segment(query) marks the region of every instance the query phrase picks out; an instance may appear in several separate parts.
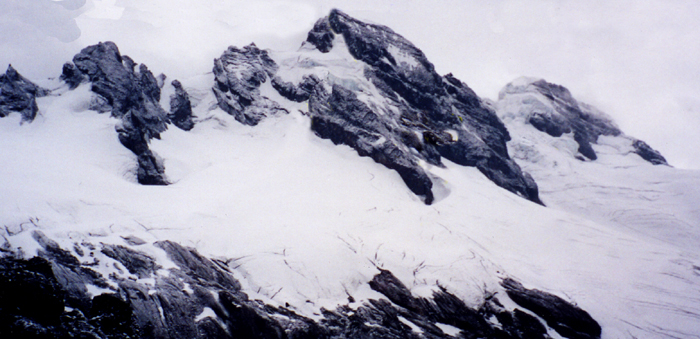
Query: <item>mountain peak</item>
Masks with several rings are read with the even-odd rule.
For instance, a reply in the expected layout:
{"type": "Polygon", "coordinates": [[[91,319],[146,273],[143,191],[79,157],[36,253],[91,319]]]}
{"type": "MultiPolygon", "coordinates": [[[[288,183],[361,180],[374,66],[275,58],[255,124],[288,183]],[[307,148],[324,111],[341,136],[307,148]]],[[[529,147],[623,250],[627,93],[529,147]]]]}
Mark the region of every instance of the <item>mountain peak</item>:
{"type": "Polygon", "coordinates": [[[36,85],[21,75],[12,65],[8,65],[6,72],[0,75],[0,118],[4,117],[13,112],[19,112],[22,116],[22,122],[30,122],[36,117],[38,110],[36,98],[48,95],[50,91],[36,85]]]}
{"type": "MultiPolygon", "coordinates": [[[[529,125],[544,133],[556,138],[571,133],[573,138],[578,145],[577,154],[581,159],[596,160],[597,155],[591,144],[597,144],[599,136],[623,136],[622,132],[610,116],[591,105],[577,101],[566,87],[548,82],[543,79],[522,77],[506,85],[499,93],[499,113],[503,119],[516,120],[529,125]]],[[[663,156],[643,142],[624,136],[630,140],[629,144],[633,149],[632,151],[653,164],[667,164],[663,156]]]]}
{"type": "Polygon", "coordinates": [[[578,100],[566,87],[535,78],[518,78],[503,89],[496,104],[481,98],[463,81],[452,74],[440,75],[420,49],[388,27],[363,22],[335,9],[314,24],[300,50],[275,52],[254,45],[226,47],[207,73],[166,83],[166,77],[122,53],[114,42],[103,42],[84,48],[67,64],[48,97],[11,67],[0,78],[0,109],[42,116],[35,123],[19,125],[0,119],[2,159],[0,193],[0,333],[28,337],[52,333],[60,337],[231,338],[237,336],[275,338],[553,338],[643,337],[660,333],[691,338],[697,329],[694,293],[698,291],[697,210],[699,175],[667,167],[662,156],[643,141],[626,136],[608,115],[578,100]]]}

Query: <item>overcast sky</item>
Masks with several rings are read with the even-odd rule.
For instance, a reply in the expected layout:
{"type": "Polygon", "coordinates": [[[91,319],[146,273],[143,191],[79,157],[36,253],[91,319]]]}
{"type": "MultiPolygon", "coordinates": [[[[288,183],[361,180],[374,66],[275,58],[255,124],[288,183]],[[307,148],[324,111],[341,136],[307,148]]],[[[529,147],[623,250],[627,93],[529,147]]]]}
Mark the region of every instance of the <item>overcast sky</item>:
{"type": "Polygon", "coordinates": [[[452,73],[473,88],[480,96],[494,99],[505,84],[521,75],[539,77],[566,86],[577,99],[593,104],[613,117],[625,133],[646,141],[661,152],[675,167],[700,169],[700,19],[700,1],[619,1],[487,1],[447,0],[437,1],[341,0],[62,0],[1,0],[0,5],[0,65],[11,63],[22,73],[34,79],[60,75],[62,64],[87,45],[109,40],[116,41],[122,53],[148,65],[154,73],[166,73],[172,80],[211,71],[213,60],[229,45],[243,45],[254,41],[261,48],[286,49],[298,47],[315,21],[336,7],[359,19],[387,25],[423,50],[440,74],[452,73]]]}

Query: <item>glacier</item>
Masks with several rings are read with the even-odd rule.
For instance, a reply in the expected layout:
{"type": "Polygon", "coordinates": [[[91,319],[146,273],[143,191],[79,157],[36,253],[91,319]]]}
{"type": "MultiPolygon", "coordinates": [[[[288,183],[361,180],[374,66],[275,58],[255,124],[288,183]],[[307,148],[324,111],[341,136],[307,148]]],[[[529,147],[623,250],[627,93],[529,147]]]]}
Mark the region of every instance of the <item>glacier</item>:
{"type": "MultiPolygon", "coordinates": [[[[10,114],[0,120],[2,158],[0,190],[1,250],[7,261],[41,257],[49,263],[8,261],[2,272],[44,272],[47,264],[67,294],[65,310],[55,305],[54,316],[86,317],[120,309],[151,316],[137,319],[114,313],[131,334],[143,337],[468,337],[596,337],[595,325],[591,334],[569,332],[535,306],[525,307],[522,296],[530,293],[586,312],[600,325],[598,337],[697,338],[700,331],[698,224],[700,220],[700,174],[643,159],[634,139],[619,131],[587,136],[584,151],[573,127],[549,134],[530,119],[534,115],[579,121],[556,110],[565,102],[611,125],[613,119],[559,91],[548,97],[532,87],[539,79],[520,79],[506,86],[497,102],[475,97],[473,104],[507,129],[506,152],[525,188],[536,181],[542,205],[523,198],[478,167],[464,166],[445,154],[437,159],[417,149],[429,140],[424,132],[438,131],[443,144],[486,137],[463,120],[419,129],[417,145],[376,129],[367,147],[393,142],[415,169],[431,182],[432,204],[425,204],[426,195],[408,188],[405,176],[373,157],[363,157],[357,146],[321,137],[313,122],[326,112],[311,100],[342,86],[367,110],[385,118],[417,110],[402,94],[392,97],[367,75],[373,66],[350,51],[347,36],[325,25],[334,15],[371,30],[394,33],[333,12],[310,31],[334,46],[305,42],[298,51],[265,51],[278,67],[253,88],[256,105],[254,125],[222,108],[222,96],[216,71],[177,81],[180,86],[160,83],[161,97],[144,99],[166,122],[171,95],[190,100],[193,125],[190,129],[167,127],[144,139],[155,163],[161,163],[168,185],[139,185],[140,154],[125,146],[118,136],[124,129],[123,113],[97,113],[96,108],[105,106],[91,81],[79,80],[74,87],[62,79],[36,80],[37,85],[51,90],[50,95],[36,98],[38,113],[30,124],[22,114],[10,114]],[[281,84],[298,85],[313,75],[318,81],[305,101],[281,92],[281,84]],[[176,320],[167,313],[186,310],[187,326],[168,328],[176,320]],[[436,315],[429,305],[449,305],[463,313],[436,315]],[[190,308],[185,307],[190,300],[208,301],[190,308]],[[180,296],[177,303],[164,296],[180,296]]],[[[412,70],[428,62],[393,46],[379,47],[384,62],[412,70]]],[[[83,321],[96,328],[107,328],[94,317],[83,321]]],[[[388,126],[401,120],[384,120],[388,126]]]]}

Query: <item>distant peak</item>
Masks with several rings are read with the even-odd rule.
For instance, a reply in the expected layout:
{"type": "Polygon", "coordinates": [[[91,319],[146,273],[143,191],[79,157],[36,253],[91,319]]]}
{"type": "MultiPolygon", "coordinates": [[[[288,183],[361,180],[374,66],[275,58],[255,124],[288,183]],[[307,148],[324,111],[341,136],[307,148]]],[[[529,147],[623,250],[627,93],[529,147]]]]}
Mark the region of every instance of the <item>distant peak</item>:
{"type": "Polygon", "coordinates": [[[542,78],[521,76],[521,77],[517,78],[506,85],[499,93],[499,100],[509,94],[530,93],[542,93],[554,90],[564,99],[573,100],[571,94],[568,89],[560,85],[548,82],[542,78]]]}
{"type": "MultiPolygon", "coordinates": [[[[577,158],[582,159],[596,160],[598,155],[591,145],[598,143],[599,136],[619,136],[623,134],[611,117],[593,106],[576,100],[566,87],[552,83],[540,78],[520,77],[507,84],[499,93],[499,102],[504,102],[500,106],[506,111],[501,114],[514,116],[537,129],[553,137],[560,137],[565,134],[573,133],[573,138],[578,145],[578,151],[577,158]]],[[[639,140],[633,139],[632,152],[639,154],[642,158],[653,164],[667,164],[663,156],[645,143],[639,140]]]]}

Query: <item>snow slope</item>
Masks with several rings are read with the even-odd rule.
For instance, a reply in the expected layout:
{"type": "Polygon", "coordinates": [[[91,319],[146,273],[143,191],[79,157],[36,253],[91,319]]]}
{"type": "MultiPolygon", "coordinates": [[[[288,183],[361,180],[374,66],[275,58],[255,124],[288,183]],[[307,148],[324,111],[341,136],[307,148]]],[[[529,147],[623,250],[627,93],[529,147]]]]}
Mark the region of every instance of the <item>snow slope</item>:
{"type": "MultiPolygon", "coordinates": [[[[530,114],[538,110],[537,105],[551,102],[542,95],[529,92],[502,94],[495,106],[498,114],[511,132],[512,139],[508,145],[510,154],[538,183],[542,199],[550,208],[565,211],[596,222],[608,229],[624,232],[650,244],[663,244],[675,250],[678,257],[670,259],[664,267],[651,265],[638,267],[647,277],[640,281],[624,279],[624,283],[635,286],[639,293],[655,294],[658,299],[652,300],[631,296],[624,302],[629,312],[637,317],[637,321],[621,320],[629,325],[643,331],[641,337],[697,337],[700,299],[696,298],[700,273],[698,252],[700,224],[700,171],[676,169],[665,165],[654,166],[637,155],[632,144],[635,139],[624,134],[617,136],[599,136],[597,144],[592,145],[599,158],[594,161],[582,161],[572,132],[557,138],[540,131],[526,122],[530,114]],[[663,283],[657,279],[664,275],[663,283]]],[[[618,250],[640,244],[620,242],[608,250],[610,256],[617,256],[618,250]]],[[[526,86],[537,79],[519,78],[507,86],[526,86]]],[[[638,259],[642,263],[650,259],[641,254],[638,259]]],[[[637,332],[631,331],[630,336],[637,332]]]]}
{"type": "Polygon", "coordinates": [[[0,218],[3,236],[13,247],[22,247],[28,257],[38,249],[28,230],[38,229],[68,248],[83,240],[123,244],[122,236],[134,235],[150,242],[166,239],[197,248],[201,253],[227,259],[249,295],[273,304],[289,302],[297,311],[312,317],[322,308],[347,303],[349,294],[358,302],[378,295],[366,283],[382,268],[389,269],[417,295],[428,295],[440,284],[473,306],[478,304],[486,292],[502,292],[499,279],[513,276],[530,287],[561,295],[588,311],[602,325],[604,338],[641,337],[697,338],[700,331],[700,255],[697,244],[698,210],[691,205],[697,200],[700,173],[652,166],[622,151],[618,140],[603,141],[595,149],[601,156],[597,162],[581,162],[561,156],[573,140],[550,140],[531,133],[530,126],[508,124],[514,137],[510,152],[541,185],[546,207],[536,205],[496,186],[475,169],[446,163],[447,168],[427,168],[444,180],[443,198],[428,207],[406,188],[399,175],[343,146],[336,146],[313,135],[303,105],[273,98],[288,106],[291,114],[266,120],[254,127],[242,125],[215,106],[211,73],[181,81],[193,96],[198,123],[190,133],[172,127],[150,146],[163,160],[171,186],[142,186],[135,183],[135,156],[119,143],[114,127],[118,120],[87,110],[91,95],[86,85],[72,91],[60,89],[52,96],[39,99],[40,116],[33,123],[20,125],[17,114],[0,120],[2,165],[0,171],[0,218]],[[528,154],[528,144],[541,158],[528,154]]]}
{"type": "MultiPolygon", "coordinates": [[[[576,158],[578,146],[571,133],[558,138],[539,131],[526,122],[528,114],[538,110],[536,102],[547,104],[548,100],[544,96],[529,92],[505,95],[496,106],[499,115],[507,125],[514,139],[509,144],[510,154],[517,159],[520,165],[535,177],[548,206],[576,213],[596,221],[632,230],[690,251],[694,250],[700,242],[699,230],[700,210],[697,204],[700,200],[700,173],[691,170],[675,169],[669,166],[653,166],[638,155],[632,145],[635,139],[623,134],[619,136],[600,136],[593,146],[599,157],[596,161],[582,161],[576,158]]],[[[522,78],[514,80],[513,84],[529,80],[522,78]]],[[[597,112],[607,118],[605,113],[597,112]]]]}

